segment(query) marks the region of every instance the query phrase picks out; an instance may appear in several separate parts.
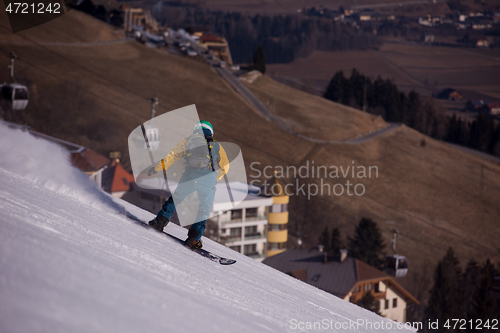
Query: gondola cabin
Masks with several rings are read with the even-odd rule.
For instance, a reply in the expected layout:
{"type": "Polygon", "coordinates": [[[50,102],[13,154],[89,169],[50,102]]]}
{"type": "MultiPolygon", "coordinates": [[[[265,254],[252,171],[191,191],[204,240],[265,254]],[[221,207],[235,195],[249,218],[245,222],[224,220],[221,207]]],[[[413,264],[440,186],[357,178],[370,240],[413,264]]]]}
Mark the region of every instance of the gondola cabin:
{"type": "Polygon", "coordinates": [[[10,84],[6,84],[1,86],[0,95],[3,102],[8,102],[11,106],[12,110],[23,110],[27,107],[29,100],[29,95],[27,87],[23,85],[15,83],[10,84]]]}
{"type": "Polygon", "coordinates": [[[392,275],[396,277],[403,277],[407,274],[408,270],[408,262],[406,257],[401,255],[396,254],[394,255],[389,256],[386,258],[385,269],[386,273],[392,275]]]}

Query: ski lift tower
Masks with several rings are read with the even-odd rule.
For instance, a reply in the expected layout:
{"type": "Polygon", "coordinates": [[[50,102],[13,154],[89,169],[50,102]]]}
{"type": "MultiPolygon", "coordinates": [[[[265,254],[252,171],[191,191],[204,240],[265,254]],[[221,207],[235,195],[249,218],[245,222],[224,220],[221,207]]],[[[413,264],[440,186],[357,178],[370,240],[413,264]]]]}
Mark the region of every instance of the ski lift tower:
{"type": "Polygon", "coordinates": [[[11,62],[9,66],[12,83],[6,84],[0,86],[0,97],[2,101],[2,104],[6,103],[11,111],[11,115],[13,118],[13,110],[23,110],[27,107],[29,100],[29,93],[27,87],[23,85],[16,83],[14,72],[14,61],[19,58],[14,52],[10,52],[11,62]]]}
{"type": "Polygon", "coordinates": [[[407,274],[408,270],[408,262],[406,257],[398,254],[396,250],[396,237],[398,233],[397,229],[393,228],[393,237],[391,241],[392,243],[392,247],[394,254],[390,256],[386,257],[385,269],[386,273],[387,273],[396,277],[403,277],[407,274]]]}
{"type": "MultiPolygon", "coordinates": [[[[154,151],[158,149],[160,142],[160,136],[159,129],[154,127],[149,127],[149,125],[146,129],[146,135],[149,142],[149,144],[151,151],[154,151]]],[[[157,97],[155,97],[150,100],[151,102],[151,120],[150,124],[151,124],[153,119],[154,119],[156,112],[155,108],[158,104],[159,106],[159,101],[157,97]]]]}

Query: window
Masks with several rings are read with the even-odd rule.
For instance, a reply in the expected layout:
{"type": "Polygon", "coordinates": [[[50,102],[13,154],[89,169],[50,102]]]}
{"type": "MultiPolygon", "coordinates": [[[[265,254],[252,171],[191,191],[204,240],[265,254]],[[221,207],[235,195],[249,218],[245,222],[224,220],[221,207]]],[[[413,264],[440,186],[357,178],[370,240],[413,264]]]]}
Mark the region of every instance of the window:
{"type": "Polygon", "coordinates": [[[379,282],[375,283],[374,284],[374,290],[376,293],[380,292],[379,282]]]}
{"type": "Polygon", "coordinates": [[[287,230],[287,224],[269,224],[269,231],[276,231],[287,230]]]}
{"type": "Polygon", "coordinates": [[[268,250],[278,250],[279,248],[279,243],[268,243],[268,250]]]}
{"type": "Polygon", "coordinates": [[[230,250],[231,249],[237,252],[241,252],[241,246],[239,245],[237,246],[230,246],[230,250]]]}
{"type": "Polygon", "coordinates": [[[258,215],[258,208],[247,208],[246,211],[246,218],[256,218],[258,215]]]}
{"type": "Polygon", "coordinates": [[[353,291],[353,293],[359,293],[361,289],[359,285],[355,287],[353,291]]]}
{"type": "Polygon", "coordinates": [[[231,213],[231,219],[233,220],[237,219],[241,219],[242,217],[242,210],[240,209],[236,210],[232,210],[231,213]]]}
{"type": "Polygon", "coordinates": [[[388,257],[386,260],[385,266],[392,269],[396,269],[396,259],[393,257],[388,257]]]}
{"type": "Polygon", "coordinates": [[[250,244],[248,245],[244,245],[244,254],[247,255],[253,255],[258,254],[256,244],[250,244]]]}
{"type": "Polygon", "coordinates": [[[397,298],[394,298],[393,301],[392,307],[395,308],[397,307],[397,298]]]}
{"type": "Polygon", "coordinates": [[[257,228],[257,226],[252,226],[248,227],[245,227],[245,236],[254,236],[258,234],[259,234],[257,228]]]}
{"type": "Polygon", "coordinates": [[[389,301],[390,300],[386,299],[384,301],[385,305],[384,303],[384,309],[389,309],[389,301]]]}
{"type": "Polygon", "coordinates": [[[271,212],[273,213],[277,213],[286,212],[288,210],[287,207],[288,204],[273,204],[272,207],[271,212]]]}
{"type": "Polygon", "coordinates": [[[241,237],[241,228],[231,228],[230,231],[230,236],[233,237],[241,237]]]}
{"type": "Polygon", "coordinates": [[[311,279],[311,281],[315,282],[319,280],[317,279],[319,279],[321,275],[319,274],[315,274],[311,279]]]}
{"type": "Polygon", "coordinates": [[[275,250],[286,249],[286,242],[282,242],[284,243],[268,243],[268,250],[275,250]]]}
{"type": "Polygon", "coordinates": [[[25,89],[17,88],[15,90],[15,94],[14,99],[19,100],[28,100],[28,94],[26,90],[25,89]]]}
{"type": "Polygon", "coordinates": [[[365,284],[364,286],[364,290],[365,292],[369,292],[372,288],[372,285],[370,284],[365,284]]]}

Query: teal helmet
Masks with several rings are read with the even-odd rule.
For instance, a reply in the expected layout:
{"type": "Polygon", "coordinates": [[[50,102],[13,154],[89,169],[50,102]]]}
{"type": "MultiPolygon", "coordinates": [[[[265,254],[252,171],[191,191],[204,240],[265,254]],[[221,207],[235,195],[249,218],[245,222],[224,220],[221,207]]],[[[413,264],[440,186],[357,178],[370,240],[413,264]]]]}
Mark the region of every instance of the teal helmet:
{"type": "Polygon", "coordinates": [[[208,136],[213,136],[214,134],[214,132],[212,124],[210,122],[202,120],[201,122],[196,123],[194,128],[195,130],[200,129],[202,129],[204,134],[208,136]]]}

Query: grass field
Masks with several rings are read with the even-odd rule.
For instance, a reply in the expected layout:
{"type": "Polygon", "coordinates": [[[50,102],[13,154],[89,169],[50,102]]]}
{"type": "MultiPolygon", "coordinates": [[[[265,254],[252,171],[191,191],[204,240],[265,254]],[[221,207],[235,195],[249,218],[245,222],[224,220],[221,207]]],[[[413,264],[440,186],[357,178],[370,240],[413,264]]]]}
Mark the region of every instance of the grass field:
{"type": "MultiPolygon", "coordinates": [[[[500,260],[500,251],[498,243],[500,207],[497,200],[500,195],[500,166],[426,137],[404,126],[379,138],[358,145],[316,144],[285,132],[252,109],[208,65],[182,57],[174,56],[163,50],[150,49],[136,42],[84,46],[46,45],[38,42],[71,41],[74,22],[80,23],[73,41],[99,42],[113,39],[114,29],[75,10],[42,28],[60,32],[49,37],[35,29],[15,35],[0,27],[0,64],[9,64],[8,51],[15,51],[21,59],[16,63],[16,77],[30,87],[31,103],[20,115],[31,125],[48,134],[92,148],[103,154],[116,150],[122,152],[124,165],[128,164],[127,136],[132,130],[150,117],[150,98],[159,96],[160,104],[157,110],[161,113],[195,103],[201,118],[210,120],[214,126],[217,140],[237,143],[243,149],[249,182],[255,174],[248,166],[253,162],[260,162],[260,170],[265,166],[301,166],[312,160],[317,165],[346,167],[351,165],[378,166],[379,178],[356,180],[366,186],[366,194],[362,197],[325,195],[307,200],[293,196],[289,208],[293,227],[308,227],[304,239],[307,245],[314,245],[325,226],[341,226],[343,235],[351,235],[361,217],[369,217],[378,222],[389,249],[392,227],[401,231],[397,249],[410,259],[410,276],[400,281],[412,291],[412,281],[427,267],[433,267],[444,254],[448,246],[453,246],[463,264],[469,258],[500,260]],[[315,208],[320,214],[308,214],[306,210],[315,208]],[[88,36],[84,31],[101,31],[88,36]]],[[[383,125],[383,121],[360,112],[304,93],[264,77],[249,86],[264,103],[269,102],[270,109],[297,129],[309,135],[336,140],[355,137],[383,125]]],[[[394,46],[387,57],[401,65],[411,67],[399,47],[408,52],[408,46],[394,46]]],[[[346,179],[328,179],[324,181],[345,183],[346,179]]],[[[290,246],[294,246],[295,237],[291,237],[290,246]]],[[[463,53],[464,60],[473,55],[463,53]]],[[[6,26],[1,15],[0,25],[6,26]]],[[[291,184],[296,179],[284,179],[291,184]]],[[[377,74],[375,69],[366,74],[377,74]]],[[[315,183],[321,179],[308,179],[315,183]]]]}
{"type": "Polygon", "coordinates": [[[267,69],[270,76],[280,78],[290,78],[288,82],[297,82],[302,85],[309,86],[310,91],[322,92],[336,71],[343,70],[345,74],[349,75],[353,68],[374,79],[379,76],[385,79],[389,79],[396,83],[402,90],[409,91],[413,89],[426,96],[431,96],[433,92],[437,92],[448,87],[456,89],[464,94],[466,98],[474,99],[484,96],[500,100],[500,52],[496,50],[463,49],[414,45],[385,43],[378,51],[366,51],[315,52],[306,58],[296,60],[288,64],[268,64],[267,69]]]}
{"type": "Polygon", "coordinates": [[[249,89],[262,101],[263,101],[272,112],[286,121],[289,128],[297,132],[316,139],[329,140],[347,140],[352,139],[362,134],[368,133],[387,125],[384,120],[380,117],[368,114],[354,109],[330,102],[324,99],[298,90],[282,84],[278,84],[273,80],[266,76],[262,76],[256,80],[253,84],[246,84],[249,89]]]}

